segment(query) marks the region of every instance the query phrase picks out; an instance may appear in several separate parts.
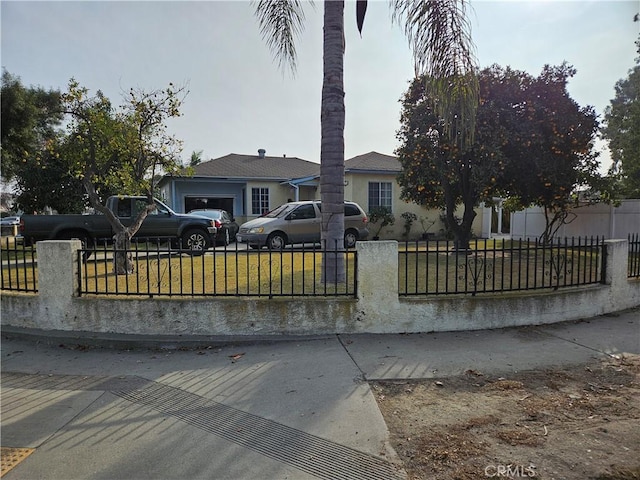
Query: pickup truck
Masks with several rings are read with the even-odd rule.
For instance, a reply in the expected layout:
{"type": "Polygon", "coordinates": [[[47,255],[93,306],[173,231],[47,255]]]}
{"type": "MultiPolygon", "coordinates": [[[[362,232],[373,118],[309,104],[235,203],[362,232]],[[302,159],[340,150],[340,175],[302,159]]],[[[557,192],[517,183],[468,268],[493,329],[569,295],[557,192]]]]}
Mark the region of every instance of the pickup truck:
{"type": "MultiPolygon", "coordinates": [[[[87,248],[101,241],[111,242],[115,233],[105,215],[101,214],[61,214],[57,215],[21,215],[19,230],[27,246],[41,240],[55,240],[79,238],[87,248]]],[[[154,199],[156,209],[148,214],[134,238],[170,238],[174,247],[181,243],[182,248],[203,251],[214,245],[217,231],[214,221],[208,218],[175,213],[161,201],[154,199]]],[[[147,197],[137,196],[113,196],[108,198],[106,206],[119,218],[123,225],[128,226],[134,221],[138,214],[148,203],[147,197]]]]}

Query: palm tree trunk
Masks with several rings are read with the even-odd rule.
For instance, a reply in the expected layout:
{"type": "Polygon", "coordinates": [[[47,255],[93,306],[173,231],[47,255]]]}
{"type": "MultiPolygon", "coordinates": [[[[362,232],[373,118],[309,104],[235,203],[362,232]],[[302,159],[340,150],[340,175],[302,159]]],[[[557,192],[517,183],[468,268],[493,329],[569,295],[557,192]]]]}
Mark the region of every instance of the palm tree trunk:
{"type": "MultiPolygon", "coordinates": [[[[320,181],[322,208],[322,245],[325,250],[344,250],[344,136],[345,114],[343,72],[344,62],[344,2],[336,0],[324,0],[323,69],[323,79],[321,109],[321,156],[320,181]]],[[[345,282],[344,254],[323,254],[323,281],[345,282]]]]}

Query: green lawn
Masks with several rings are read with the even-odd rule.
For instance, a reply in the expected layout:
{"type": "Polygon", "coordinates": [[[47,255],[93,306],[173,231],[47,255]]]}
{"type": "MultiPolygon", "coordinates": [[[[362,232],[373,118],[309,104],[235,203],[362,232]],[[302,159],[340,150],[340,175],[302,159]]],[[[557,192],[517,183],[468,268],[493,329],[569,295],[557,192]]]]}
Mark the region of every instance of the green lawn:
{"type": "Polygon", "coordinates": [[[30,260],[36,257],[36,250],[34,246],[25,247],[21,241],[16,241],[16,237],[10,236],[0,238],[0,259],[4,262],[9,261],[14,261],[18,260],[21,261],[25,259],[30,260]]]}
{"type": "Polygon", "coordinates": [[[249,252],[240,251],[198,256],[180,255],[140,256],[135,263],[135,272],[130,275],[114,275],[111,259],[90,260],[82,267],[83,291],[90,293],[119,293],[136,292],[143,295],[168,295],[172,294],[203,295],[327,295],[353,293],[355,272],[353,255],[349,255],[346,265],[347,283],[337,283],[330,279],[326,287],[322,279],[322,253],[296,252],[271,253],[263,251],[249,252]]]}
{"type": "Polygon", "coordinates": [[[399,254],[399,294],[468,293],[491,291],[508,291],[538,288],[553,288],[571,285],[598,282],[600,273],[598,251],[584,246],[565,248],[534,246],[523,242],[480,240],[471,244],[473,255],[457,254],[447,249],[445,242],[438,244],[431,242],[428,249],[426,244],[418,244],[402,245],[399,254]]]}
{"type": "Polygon", "coordinates": [[[15,237],[3,237],[0,241],[0,257],[2,264],[1,276],[0,280],[3,289],[17,290],[22,291],[37,291],[37,275],[36,252],[34,247],[26,247],[20,242],[16,242],[15,237]]]}

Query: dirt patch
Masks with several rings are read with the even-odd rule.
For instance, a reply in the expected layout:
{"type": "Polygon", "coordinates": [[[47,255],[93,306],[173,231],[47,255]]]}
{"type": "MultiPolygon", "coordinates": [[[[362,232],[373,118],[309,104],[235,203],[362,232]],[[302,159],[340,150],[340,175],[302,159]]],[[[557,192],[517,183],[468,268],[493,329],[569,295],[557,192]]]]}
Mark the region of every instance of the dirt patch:
{"type": "Polygon", "coordinates": [[[584,480],[640,480],[640,355],[624,355],[599,362],[568,368],[523,372],[503,378],[471,370],[459,377],[413,381],[373,382],[372,387],[391,433],[391,440],[411,479],[438,479],[473,480],[485,478],[522,478],[584,480]]]}

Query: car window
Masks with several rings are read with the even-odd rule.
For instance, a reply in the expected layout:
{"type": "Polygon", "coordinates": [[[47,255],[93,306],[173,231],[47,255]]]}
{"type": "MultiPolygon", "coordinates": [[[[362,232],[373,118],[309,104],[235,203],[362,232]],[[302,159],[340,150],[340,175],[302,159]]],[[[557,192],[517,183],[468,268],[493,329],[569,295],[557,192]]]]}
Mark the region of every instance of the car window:
{"type": "Polygon", "coordinates": [[[264,215],[264,217],[271,218],[275,218],[285,216],[292,211],[295,206],[295,205],[288,204],[284,204],[280,206],[264,215]]]}
{"type": "Polygon", "coordinates": [[[305,204],[301,205],[292,212],[292,217],[295,219],[312,219],[316,217],[315,209],[313,204],[305,204]]]}
{"type": "MultiPolygon", "coordinates": [[[[135,210],[133,214],[136,216],[147,207],[148,203],[147,199],[134,199],[134,208],[135,210]]],[[[156,208],[148,213],[150,215],[157,215],[160,213],[168,213],[162,208],[161,204],[154,201],[156,208]]]]}
{"type": "MultiPolygon", "coordinates": [[[[156,206],[156,210],[152,211],[151,214],[168,214],[169,212],[166,207],[161,203],[157,201],[154,200],[155,206],[156,206]]],[[[146,207],[146,203],[145,201],[145,205],[146,207]]]]}
{"type": "Polygon", "coordinates": [[[131,215],[131,201],[128,199],[118,199],[117,208],[117,216],[120,217],[130,217],[131,215]]]}
{"type": "MultiPolygon", "coordinates": [[[[345,203],[345,207],[344,214],[346,216],[358,216],[362,215],[357,205],[345,203]]],[[[321,211],[321,203],[318,202],[316,205],[317,205],[319,210],[321,211]]]]}
{"type": "Polygon", "coordinates": [[[218,219],[221,217],[220,213],[216,211],[196,210],[192,210],[187,214],[191,215],[200,216],[212,219],[218,219]]]}
{"type": "Polygon", "coordinates": [[[361,214],[360,210],[359,209],[356,205],[352,204],[345,204],[345,216],[360,216],[361,214]]]}

